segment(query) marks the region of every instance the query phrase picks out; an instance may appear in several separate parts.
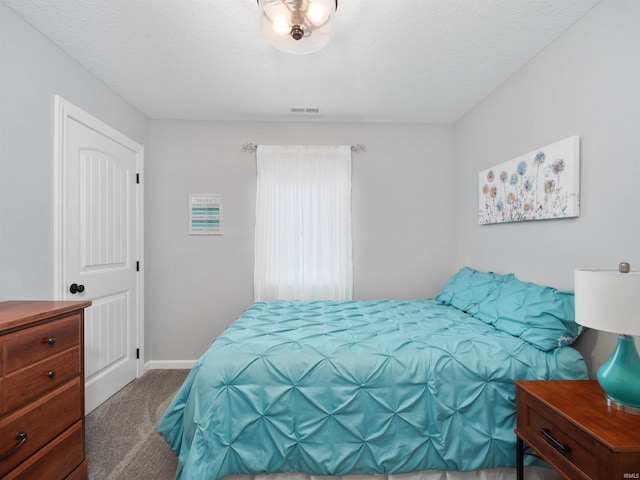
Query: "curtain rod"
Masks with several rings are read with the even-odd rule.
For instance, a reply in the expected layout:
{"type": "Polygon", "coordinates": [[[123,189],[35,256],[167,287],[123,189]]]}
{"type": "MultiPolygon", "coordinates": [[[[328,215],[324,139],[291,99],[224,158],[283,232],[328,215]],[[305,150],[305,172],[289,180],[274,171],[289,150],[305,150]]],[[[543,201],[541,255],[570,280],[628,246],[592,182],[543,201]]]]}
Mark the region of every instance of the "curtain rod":
{"type": "MultiPolygon", "coordinates": [[[[255,153],[259,145],[251,142],[247,142],[242,145],[242,152],[255,153]]],[[[366,145],[361,143],[350,146],[352,153],[358,153],[366,151],[366,145]]]]}

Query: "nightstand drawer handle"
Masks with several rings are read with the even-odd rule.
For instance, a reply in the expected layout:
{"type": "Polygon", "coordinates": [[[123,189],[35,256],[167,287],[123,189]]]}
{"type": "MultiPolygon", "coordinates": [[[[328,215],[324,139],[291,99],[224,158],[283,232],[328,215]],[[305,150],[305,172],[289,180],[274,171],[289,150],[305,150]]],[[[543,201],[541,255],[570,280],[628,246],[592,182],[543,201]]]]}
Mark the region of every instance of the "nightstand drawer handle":
{"type": "Polygon", "coordinates": [[[17,451],[27,440],[27,433],[22,431],[20,431],[16,434],[15,439],[18,443],[12,447],[9,451],[4,454],[0,455],[0,460],[3,460],[7,458],[17,451]]]}
{"type": "Polygon", "coordinates": [[[570,452],[571,450],[570,446],[566,445],[559,441],[550,433],[548,429],[543,428],[539,431],[545,438],[551,444],[558,449],[564,452],[570,452]]]}

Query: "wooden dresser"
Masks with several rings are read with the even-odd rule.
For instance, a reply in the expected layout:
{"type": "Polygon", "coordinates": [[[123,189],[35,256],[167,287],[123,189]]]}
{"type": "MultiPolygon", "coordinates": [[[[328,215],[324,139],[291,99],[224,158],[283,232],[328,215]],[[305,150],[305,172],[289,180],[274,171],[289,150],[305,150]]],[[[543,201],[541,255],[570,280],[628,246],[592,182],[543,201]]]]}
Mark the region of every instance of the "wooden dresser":
{"type": "Polygon", "coordinates": [[[0,479],[87,479],[87,464],[84,445],[84,348],[83,344],[84,310],[92,302],[52,301],[8,301],[0,304],[0,479]]]}

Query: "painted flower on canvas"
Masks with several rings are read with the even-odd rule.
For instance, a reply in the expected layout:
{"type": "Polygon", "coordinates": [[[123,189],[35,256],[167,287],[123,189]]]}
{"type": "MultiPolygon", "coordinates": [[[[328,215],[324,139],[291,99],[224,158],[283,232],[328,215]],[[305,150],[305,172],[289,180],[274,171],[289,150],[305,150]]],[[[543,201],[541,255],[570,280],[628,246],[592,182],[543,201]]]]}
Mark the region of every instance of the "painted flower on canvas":
{"type": "Polygon", "coordinates": [[[533,220],[574,217],[579,216],[579,137],[570,137],[561,141],[509,161],[494,166],[479,173],[479,224],[501,223],[533,220]]]}

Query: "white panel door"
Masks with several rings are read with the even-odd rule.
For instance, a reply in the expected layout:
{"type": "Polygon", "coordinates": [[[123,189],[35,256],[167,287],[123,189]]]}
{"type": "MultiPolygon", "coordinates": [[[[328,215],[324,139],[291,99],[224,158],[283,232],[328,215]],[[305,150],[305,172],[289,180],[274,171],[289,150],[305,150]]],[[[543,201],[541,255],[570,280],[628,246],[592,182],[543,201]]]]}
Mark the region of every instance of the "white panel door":
{"type": "Polygon", "coordinates": [[[60,269],[60,287],[63,299],[90,299],[93,305],[85,311],[85,408],[87,414],[141,373],[138,356],[141,315],[141,291],[139,266],[141,241],[140,187],[138,181],[143,148],[65,101],[60,100],[61,115],[59,176],[61,181],[59,194],[61,222],[60,269]]]}

